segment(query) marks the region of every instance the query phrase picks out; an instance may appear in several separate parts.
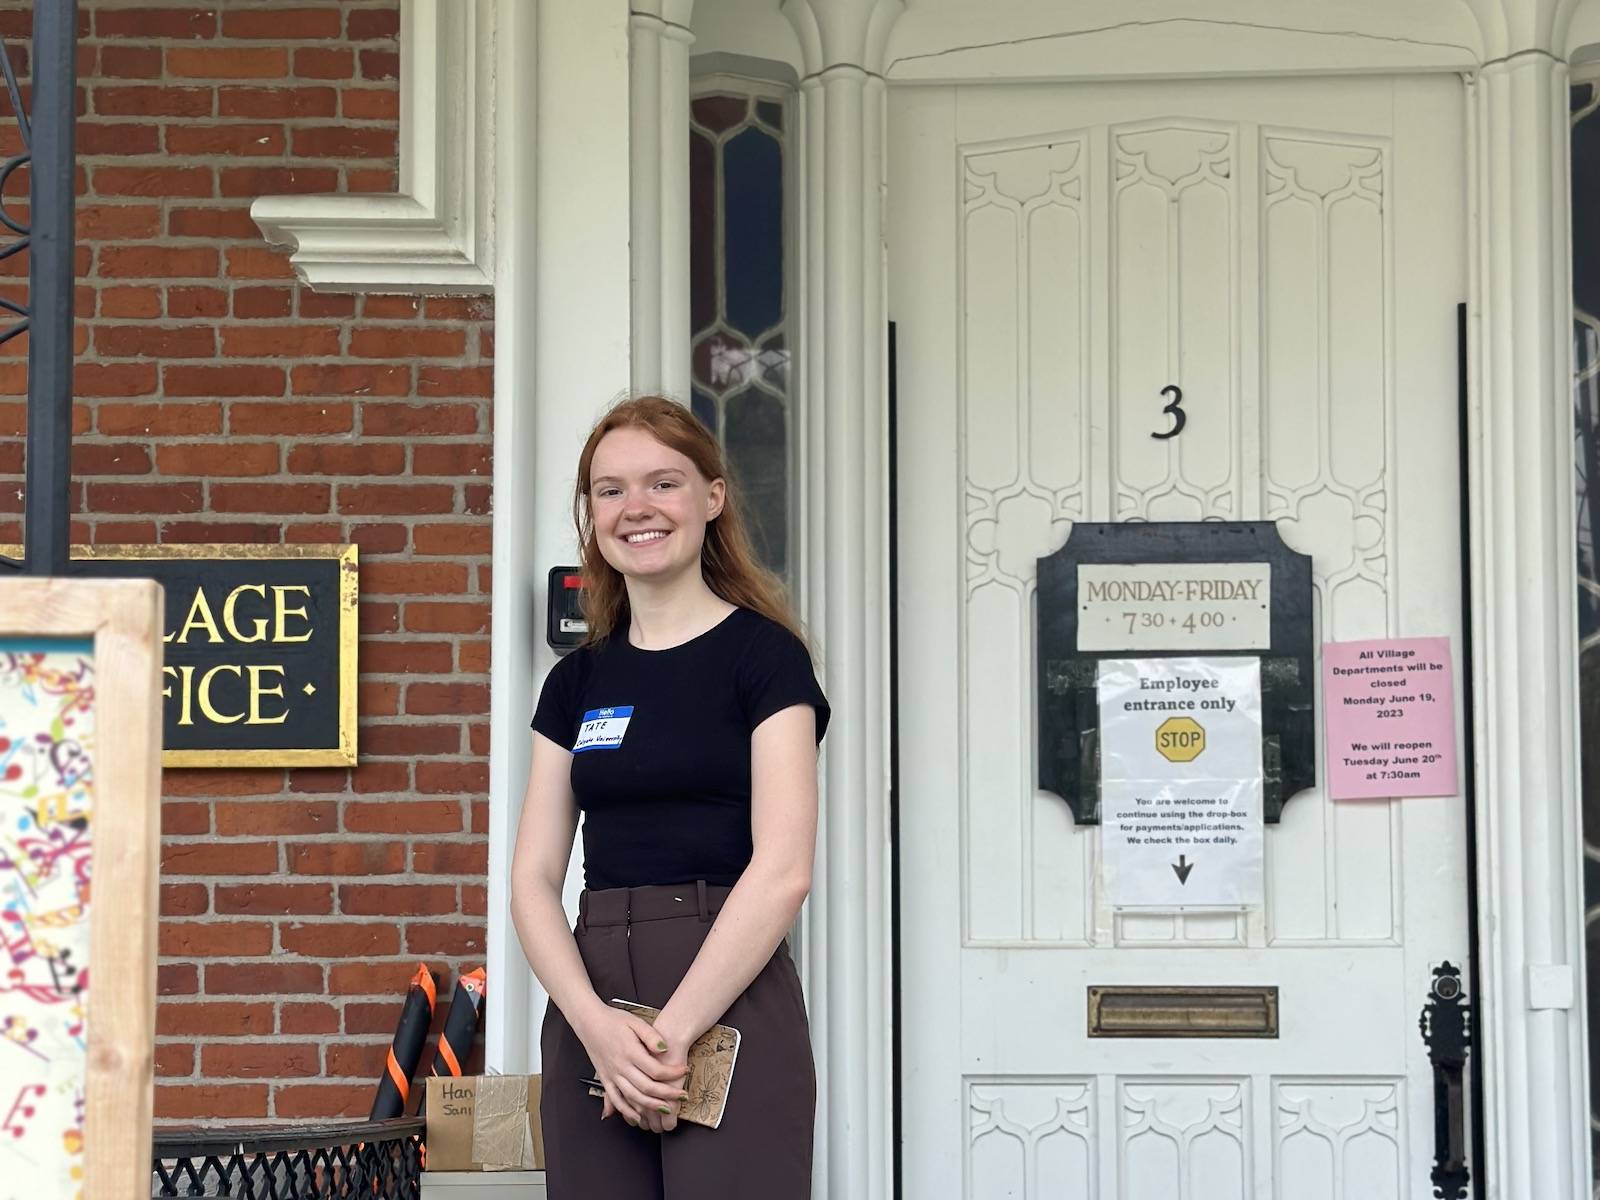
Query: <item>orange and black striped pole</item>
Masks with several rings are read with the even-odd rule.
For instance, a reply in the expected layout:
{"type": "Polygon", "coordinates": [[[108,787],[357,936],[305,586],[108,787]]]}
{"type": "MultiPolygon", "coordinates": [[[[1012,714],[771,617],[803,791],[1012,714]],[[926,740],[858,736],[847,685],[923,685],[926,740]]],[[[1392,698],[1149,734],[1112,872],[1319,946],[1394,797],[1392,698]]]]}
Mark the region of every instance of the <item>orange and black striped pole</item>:
{"type": "Polygon", "coordinates": [[[404,1115],[409,1097],[410,1081],[418,1065],[431,1023],[436,1000],[436,986],[433,976],[425,965],[420,965],[407,990],[396,1030],[377,1089],[369,1119],[376,1120],[404,1115]]]}
{"type": "Polygon", "coordinates": [[[462,1064],[468,1059],[475,1041],[485,999],[486,973],[483,967],[460,977],[442,1028],[430,1073],[435,1076],[462,1076],[462,1064]]]}

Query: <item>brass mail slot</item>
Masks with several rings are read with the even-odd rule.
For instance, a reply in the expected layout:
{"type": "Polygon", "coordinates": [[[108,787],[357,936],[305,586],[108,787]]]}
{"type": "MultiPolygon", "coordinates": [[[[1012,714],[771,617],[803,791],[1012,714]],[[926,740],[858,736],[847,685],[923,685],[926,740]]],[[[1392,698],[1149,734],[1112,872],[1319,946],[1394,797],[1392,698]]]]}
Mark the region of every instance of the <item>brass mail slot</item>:
{"type": "Polygon", "coordinates": [[[1278,1038],[1278,986],[1089,986],[1088,991],[1088,1033],[1089,1037],[1235,1038],[1278,1038]]]}

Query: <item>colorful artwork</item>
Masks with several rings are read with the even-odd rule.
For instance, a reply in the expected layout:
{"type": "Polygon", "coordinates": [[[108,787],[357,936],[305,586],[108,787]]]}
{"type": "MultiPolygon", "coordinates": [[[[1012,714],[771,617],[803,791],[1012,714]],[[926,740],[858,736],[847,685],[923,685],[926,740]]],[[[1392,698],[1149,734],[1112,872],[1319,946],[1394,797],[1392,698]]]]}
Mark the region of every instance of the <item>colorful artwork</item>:
{"type": "Polygon", "coordinates": [[[0,638],[0,945],[0,1144],[11,1194],[77,1198],[82,1193],[91,834],[93,799],[92,753],[94,737],[93,647],[88,640],[0,638]]]}

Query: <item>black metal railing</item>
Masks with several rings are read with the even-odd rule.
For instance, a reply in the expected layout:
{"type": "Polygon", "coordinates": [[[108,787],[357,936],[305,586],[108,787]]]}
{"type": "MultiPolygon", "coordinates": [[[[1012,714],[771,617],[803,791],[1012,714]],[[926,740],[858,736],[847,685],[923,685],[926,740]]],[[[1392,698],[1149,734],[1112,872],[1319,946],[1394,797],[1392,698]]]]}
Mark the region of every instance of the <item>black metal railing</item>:
{"type": "Polygon", "coordinates": [[[311,1123],[292,1126],[238,1126],[215,1129],[162,1129],[154,1135],[152,1157],[152,1197],[227,1197],[245,1200],[416,1200],[420,1197],[424,1118],[416,1117],[354,1123],[311,1123]]]}

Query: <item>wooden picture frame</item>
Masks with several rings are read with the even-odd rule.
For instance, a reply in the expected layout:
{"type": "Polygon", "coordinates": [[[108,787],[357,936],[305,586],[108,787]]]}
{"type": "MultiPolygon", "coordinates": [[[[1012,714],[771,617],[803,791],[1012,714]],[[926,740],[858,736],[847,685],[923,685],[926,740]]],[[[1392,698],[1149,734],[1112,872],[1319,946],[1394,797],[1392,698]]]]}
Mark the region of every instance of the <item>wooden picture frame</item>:
{"type": "MultiPolygon", "coordinates": [[[[33,736],[32,759],[47,760],[57,769],[51,787],[72,785],[48,802],[37,787],[16,787],[5,796],[13,826],[42,835],[50,822],[72,817],[53,829],[54,841],[35,835],[26,855],[8,854],[3,880],[19,897],[29,872],[36,881],[66,849],[72,848],[77,885],[86,904],[53,911],[32,930],[12,911],[6,933],[12,1003],[48,990],[28,981],[41,956],[39,939],[79,937],[86,918],[89,943],[88,1003],[72,1002],[87,1011],[86,1038],[80,1038],[83,1077],[81,1195],[87,1200],[117,1200],[148,1194],[150,1175],[160,847],[162,588],[152,580],[0,579],[0,689],[26,706],[65,694],[39,686],[31,672],[46,661],[92,663],[66,725],[89,714],[84,740],[71,742],[80,764],[69,777],[47,734],[33,736]],[[44,811],[46,804],[85,806],[68,814],[44,811]],[[39,812],[27,809],[36,795],[39,812]]],[[[56,1162],[39,1153],[9,1180],[30,1192],[29,1171],[47,1180],[74,1150],[69,1133],[66,1146],[53,1146],[60,1137],[41,1137],[40,1145],[63,1155],[56,1162]]],[[[39,1056],[18,1055],[60,1094],[76,1063],[70,1054],[38,1068],[39,1056]]],[[[21,1089],[5,1120],[20,1123],[13,1134],[22,1144],[21,1105],[30,1088],[26,1066],[6,1077],[21,1089]]],[[[5,1032],[16,1043],[38,1035],[8,1022],[5,1032]]],[[[26,731],[17,724],[0,741],[9,749],[26,731]]],[[[24,780],[22,766],[0,772],[6,780],[24,780]]],[[[35,1081],[32,1094],[43,1098],[46,1089],[35,1081]]],[[[60,738],[64,728],[58,716],[52,728],[60,738]]]]}

